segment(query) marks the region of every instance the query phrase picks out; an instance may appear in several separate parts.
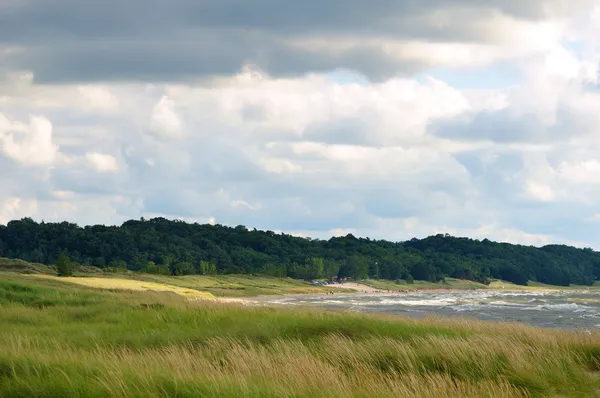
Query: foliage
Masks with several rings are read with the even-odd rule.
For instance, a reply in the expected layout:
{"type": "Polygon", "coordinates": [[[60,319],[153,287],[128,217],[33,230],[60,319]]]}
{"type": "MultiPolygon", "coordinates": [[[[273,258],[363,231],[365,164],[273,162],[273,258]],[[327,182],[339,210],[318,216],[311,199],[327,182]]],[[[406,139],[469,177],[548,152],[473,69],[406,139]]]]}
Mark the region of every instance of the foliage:
{"type": "Polygon", "coordinates": [[[171,275],[170,267],[166,264],[161,264],[157,265],[154,261],[148,261],[147,266],[143,268],[139,271],[151,274],[162,275],[171,275]]]}
{"type": "Polygon", "coordinates": [[[207,261],[200,261],[200,273],[203,275],[213,275],[217,273],[216,267],[215,264],[211,263],[207,261]]]}
{"type": "Polygon", "coordinates": [[[323,240],[302,238],[270,231],[249,230],[244,226],[201,225],[169,220],[162,218],[131,220],[119,226],[106,226],[100,225],[81,227],[71,223],[37,223],[28,217],[0,227],[0,256],[18,258],[37,263],[54,264],[62,251],[66,251],[71,260],[79,264],[103,268],[115,267],[161,275],[213,274],[257,274],[304,279],[339,277],[357,279],[367,278],[393,280],[399,279],[438,282],[447,277],[464,279],[487,284],[492,279],[503,279],[523,285],[530,281],[565,286],[570,284],[589,285],[600,279],[600,254],[590,249],[582,249],[561,245],[548,245],[540,248],[441,235],[401,242],[357,238],[351,235],[323,240]]]}
{"type": "Polygon", "coordinates": [[[593,396],[600,386],[597,372],[600,368],[600,336],[598,331],[587,333],[537,329],[514,323],[501,324],[462,320],[411,319],[352,313],[323,312],[317,309],[252,307],[189,301],[173,295],[136,292],[93,292],[60,280],[8,274],[0,277],[0,396],[46,396],[50,397],[101,396],[119,397],[142,396],[232,396],[273,397],[277,396],[394,397],[446,397],[593,396]]]}
{"type": "Polygon", "coordinates": [[[174,275],[180,276],[185,275],[189,275],[196,274],[196,270],[191,262],[183,261],[184,262],[179,262],[174,265],[173,266],[171,272],[174,275]]]}
{"type": "Polygon", "coordinates": [[[56,262],[57,275],[63,277],[73,276],[73,265],[68,257],[66,252],[62,251],[59,256],[56,262]]]}

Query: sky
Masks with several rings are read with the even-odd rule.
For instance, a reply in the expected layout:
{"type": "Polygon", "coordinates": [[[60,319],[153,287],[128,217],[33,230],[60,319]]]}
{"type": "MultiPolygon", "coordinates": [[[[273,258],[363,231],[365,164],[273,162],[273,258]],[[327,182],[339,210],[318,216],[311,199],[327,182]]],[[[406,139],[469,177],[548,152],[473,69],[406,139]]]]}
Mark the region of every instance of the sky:
{"type": "Polygon", "coordinates": [[[402,240],[442,233],[532,245],[559,243],[600,249],[600,2],[593,0],[492,0],[477,2],[462,0],[380,0],[373,2],[342,0],[289,2],[278,0],[102,0],[0,0],[0,224],[24,217],[40,220],[115,225],[130,219],[157,217],[247,227],[325,239],[350,233],[377,239],[402,240]]]}

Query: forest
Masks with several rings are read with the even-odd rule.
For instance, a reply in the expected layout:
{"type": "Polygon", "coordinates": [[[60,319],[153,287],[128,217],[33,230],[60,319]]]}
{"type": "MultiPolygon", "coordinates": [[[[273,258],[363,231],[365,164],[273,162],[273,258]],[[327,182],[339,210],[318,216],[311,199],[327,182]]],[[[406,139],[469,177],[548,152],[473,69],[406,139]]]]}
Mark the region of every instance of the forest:
{"type": "Polygon", "coordinates": [[[536,247],[441,235],[399,242],[356,237],[351,234],[324,240],[296,237],[288,234],[250,229],[242,225],[231,227],[221,225],[199,224],[161,218],[130,220],[119,226],[98,225],[81,227],[70,222],[48,223],[25,218],[0,225],[0,257],[17,258],[36,263],[55,264],[61,253],[66,253],[72,263],[98,267],[106,270],[126,268],[130,270],[170,275],[207,274],[259,274],[300,279],[347,278],[358,280],[367,278],[410,281],[421,280],[436,282],[451,277],[489,283],[489,279],[501,279],[522,285],[530,281],[565,286],[572,284],[591,285],[600,278],[600,253],[588,248],[577,248],[564,245],[551,245],[536,247]]]}

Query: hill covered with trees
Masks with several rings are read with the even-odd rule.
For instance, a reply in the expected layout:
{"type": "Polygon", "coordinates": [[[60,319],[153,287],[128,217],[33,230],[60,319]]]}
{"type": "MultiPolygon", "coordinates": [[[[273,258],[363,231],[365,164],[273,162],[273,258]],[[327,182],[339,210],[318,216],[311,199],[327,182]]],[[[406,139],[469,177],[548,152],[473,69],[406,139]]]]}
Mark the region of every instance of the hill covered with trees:
{"type": "Polygon", "coordinates": [[[80,227],[72,223],[38,223],[31,219],[27,218],[0,225],[0,257],[19,258],[36,263],[55,264],[62,252],[67,253],[71,261],[100,268],[125,267],[132,270],[175,275],[229,273],[258,273],[275,276],[310,279],[338,276],[357,279],[370,278],[439,281],[447,276],[486,283],[491,278],[503,279],[519,284],[526,284],[528,280],[557,285],[581,284],[590,285],[600,278],[600,253],[587,248],[583,249],[562,245],[549,245],[540,248],[440,235],[400,242],[359,238],[350,235],[323,240],[296,237],[267,231],[250,230],[244,226],[200,225],[162,218],[131,220],[119,226],[106,226],[100,225],[80,227]]]}

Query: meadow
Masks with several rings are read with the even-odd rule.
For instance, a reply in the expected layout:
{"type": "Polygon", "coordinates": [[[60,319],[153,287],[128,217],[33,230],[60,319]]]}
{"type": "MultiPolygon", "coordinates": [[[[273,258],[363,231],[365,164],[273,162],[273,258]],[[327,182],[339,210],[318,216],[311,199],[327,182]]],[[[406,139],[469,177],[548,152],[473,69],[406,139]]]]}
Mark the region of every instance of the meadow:
{"type": "Polygon", "coordinates": [[[600,333],[570,332],[537,329],[514,323],[491,323],[461,320],[424,319],[420,320],[303,308],[279,308],[220,303],[213,300],[191,300],[169,291],[101,290],[60,280],[0,272],[0,396],[73,397],[80,396],[103,397],[197,396],[300,397],[397,397],[410,396],[433,397],[594,396],[600,392],[600,333]]]}
{"type": "MultiPolygon", "coordinates": [[[[332,290],[349,293],[354,291],[338,285],[330,286],[314,286],[305,282],[289,278],[280,278],[257,275],[193,275],[176,277],[138,273],[130,273],[124,277],[135,280],[167,284],[194,289],[210,293],[217,297],[252,297],[266,295],[307,294],[324,294],[332,290]]],[[[116,277],[122,278],[124,276],[116,275],[116,277]]]]}
{"type": "MultiPolygon", "coordinates": [[[[324,294],[332,290],[349,293],[354,291],[337,285],[333,286],[314,286],[303,281],[287,278],[279,278],[260,275],[193,275],[173,277],[174,276],[156,275],[131,271],[111,272],[104,272],[100,269],[95,267],[77,265],[74,274],[77,278],[67,278],[70,282],[99,288],[129,290],[167,290],[187,294],[196,294],[211,295],[215,297],[232,297],[236,298],[291,294],[324,294]],[[198,291],[196,293],[188,290],[198,291]]],[[[23,274],[50,279],[56,278],[56,270],[54,266],[32,263],[17,259],[0,258],[0,272],[23,274]]]]}

